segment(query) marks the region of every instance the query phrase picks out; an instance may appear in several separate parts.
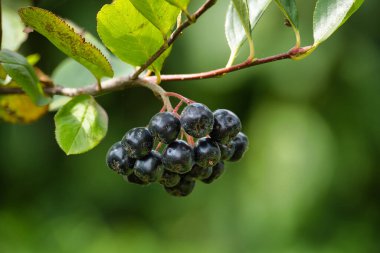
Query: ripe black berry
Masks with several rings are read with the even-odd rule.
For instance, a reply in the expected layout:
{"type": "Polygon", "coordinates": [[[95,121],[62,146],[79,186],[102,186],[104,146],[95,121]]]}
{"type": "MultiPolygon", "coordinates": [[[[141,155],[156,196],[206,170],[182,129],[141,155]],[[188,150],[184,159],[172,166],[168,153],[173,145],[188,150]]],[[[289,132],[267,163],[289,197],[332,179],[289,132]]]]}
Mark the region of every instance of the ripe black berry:
{"type": "Polygon", "coordinates": [[[249,142],[247,136],[241,132],[231,141],[232,144],[235,148],[235,150],[229,161],[237,161],[241,159],[248,148],[249,142]]]}
{"type": "Polygon", "coordinates": [[[228,110],[224,109],[219,109],[214,112],[214,122],[213,129],[210,134],[210,137],[216,141],[223,144],[226,144],[234,138],[240,131],[242,126],[241,125],[240,119],[232,112],[228,110]]]}
{"type": "Polygon", "coordinates": [[[194,103],[189,105],[184,108],[181,114],[181,124],[186,133],[196,138],[204,137],[210,133],[212,129],[214,122],[214,118],[212,113],[208,107],[200,103],[194,103]]]}
{"type": "Polygon", "coordinates": [[[149,154],[142,158],[137,160],[134,166],[134,172],[135,174],[141,181],[146,182],[154,182],[158,180],[161,176],[163,172],[163,168],[161,158],[161,154],[156,151],[152,150],[149,154]]]}
{"type": "Polygon", "coordinates": [[[208,167],[212,167],[220,160],[221,154],[219,147],[216,142],[215,142],[210,138],[203,137],[205,138],[198,139],[198,140],[194,148],[194,157],[195,163],[202,167],[206,168],[208,167]]]}
{"type": "Polygon", "coordinates": [[[173,113],[167,112],[161,112],[153,116],[149,124],[149,130],[153,136],[153,137],[157,138],[160,142],[162,142],[166,144],[170,144],[171,142],[175,141],[178,136],[179,132],[180,132],[181,126],[180,120],[176,117],[175,117],[173,113]]]}
{"type": "Polygon", "coordinates": [[[133,168],[135,161],[136,160],[127,156],[127,153],[123,147],[122,148],[121,142],[116,142],[118,143],[113,144],[109,150],[108,151],[106,158],[106,162],[109,168],[122,175],[129,175],[133,172],[133,168]]]}
{"type": "Polygon", "coordinates": [[[194,156],[192,147],[188,145],[185,141],[177,140],[168,145],[164,151],[162,159],[165,169],[176,173],[183,174],[191,170],[193,163],[194,156]]]}
{"type": "Polygon", "coordinates": [[[166,187],[173,187],[178,184],[181,178],[179,174],[166,170],[165,169],[160,180],[159,179],[159,183],[166,187]]]}
{"type": "Polygon", "coordinates": [[[145,156],[152,150],[153,146],[153,138],[151,134],[147,128],[141,127],[137,127],[139,128],[134,128],[128,131],[123,138],[121,142],[121,143],[126,150],[128,155],[129,156],[133,158],[138,159],[142,158],[145,156]]]}
{"type": "Polygon", "coordinates": [[[186,177],[182,177],[179,183],[173,187],[165,187],[165,189],[170,195],[178,197],[182,197],[187,196],[193,191],[195,184],[195,180],[190,177],[184,176],[186,177]]]}
{"type": "Polygon", "coordinates": [[[211,176],[212,172],[213,172],[212,167],[209,167],[205,168],[200,166],[196,164],[197,165],[194,165],[190,172],[189,172],[185,175],[192,177],[192,178],[202,180],[207,178],[211,176]]]}
{"type": "Polygon", "coordinates": [[[235,147],[234,145],[230,143],[231,144],[222,144],[218,143],[218,145],[220,149],[221,153],[221,157],[220,160],[229,160],[233,155],[235,151],[235,147]]]}
{"type": "Polygon", "coordinates": [[[224,164],[223,162],[219,162],[219,163],[215,165],[212,169],[212,173],[211,176],[201,181],[208,184],[209,184],[216,180],[217,179],[223,174],[224,170],[224,164]]]}
{"type": "Polygon", "coordinates": [[[133,173],[127,176],[123,176],[123,179],[128,182],[135,184],[142,185],[148,185],[149,183],[150,182],[145,182],[140,179],[133,173]]]}

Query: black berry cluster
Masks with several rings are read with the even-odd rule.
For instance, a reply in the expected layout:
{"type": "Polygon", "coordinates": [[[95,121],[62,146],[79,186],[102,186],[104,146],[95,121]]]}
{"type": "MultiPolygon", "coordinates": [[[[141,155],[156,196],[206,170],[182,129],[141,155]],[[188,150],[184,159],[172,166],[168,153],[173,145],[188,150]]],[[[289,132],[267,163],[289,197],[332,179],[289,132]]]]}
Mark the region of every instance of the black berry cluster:
{"type": "Polygon", "coordinates": [[[229,161],[233,162],[241,159],[248,147],[248,137],[240,131],[242,127],[239,118],[231,111],[224,109],[220,109],[213,112],[206,106],[200,103],[189,103],[179,116],[176,109],[172,112],[159,112],[151,118],[148,127],[137,127],[128,131],[120,142],[115,143],[108,151],[106,160],[108,167],[120,174],[129,182],[141,185],[147,185],[154,182],[160,183],[168,193],[174,196],[188,196],[193,190],[197,180],[210,184],[224,173],[224,162],[229,161]]]}

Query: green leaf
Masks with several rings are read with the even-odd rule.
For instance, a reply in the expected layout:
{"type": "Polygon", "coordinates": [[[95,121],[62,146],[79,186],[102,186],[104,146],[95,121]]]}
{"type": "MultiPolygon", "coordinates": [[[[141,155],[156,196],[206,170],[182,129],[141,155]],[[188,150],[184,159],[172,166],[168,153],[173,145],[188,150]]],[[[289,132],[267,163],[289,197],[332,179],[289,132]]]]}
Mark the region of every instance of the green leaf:
{"type": "Polygon", "coordinates": [[[164,37],[167,38],[168,35],[177,21],[177,18],[180,13],[180,9],[168,3],[164,0],[130,0],[134,7],[146,18],[156,27],[160,30],[164,37]]]}
{"type": "Polygon", "coordinates": [[[318,0],[314,11],[313,24],[314,46],[317,46],[331,36],[360,6],[363,2],[363,0],[318,0]]]}
{"type": "Polygon", "coordinates": [[[56,139],[60,147],[67,155],[84,153],[95,147],[103,139],[107,132],[108,126],[108,116],[104,109],[96,102],[94,98],[88,95],[83,95],[76,97],[60,109],[54,117],[56,129],[56,139]]]}
{"type": "Polygon", "coordinates": [[[188,9],[187,8],[190,2],[190,0],[167,0],[165,1],[179,8],[184,11],[188,9]]]}
{"type": "Polygon", "coordinates": [[[99,79],[105,76],[113,77],[113,71],[111,65],[98,49],[91,44],[87,42],[78,34],[63,20],[49,11],[35,7],[29,7],[27,8],[23,8],[19,10],[19,14],[24,23],[32,28],[44,36],[63,52],[70,57],[74,59],[90,70],[93,75],[98,79],[99,79]]]}
{"type": "MultiPolygon", "coordinates": [[[[134,66],[141,66],[164,44],[164,40],[160,31],[150,22],[133,6],[129,0],[116,0],[111,4],[105,4],[96,17],[98,22],[97,27],[98,33],[104,44],[118,57],[124,61],[134,66]]],[[[160,72],[163,64],[166,58],[170,53],[171,47],[148,68],[156,72],[160,72]]]]}
{"type": "Polygon", "coordinates": [[[276,2],[279,7],[286,17],[290,22],[293,28],[295,28],[297,31],[299,26],[298,11],[295,0],[276,0],[276,2]]]}
{"type": "Polygon", "coordinates": [[[2,66],[7,73],[13,80],[15,82],[30,96],[33,102],[40,106],[49,103],[50,100],[44,96],[39,80],[32,66],[28,62],[26,58],[19,54],[6,49],[0,51],[0,62],[2,66]]]}
{"type": "Polygon", "coordinates": [[[16,51],[20,46],[27,38],[27,33],[23,32],[24,26],[17,12],[19,8],[32,5],[30,0],[2,0],[2,25],[3,33],[2,48],[11,50],[16,51]]]}
{"type": "MultiPolygon", "coordinates": [[[[243,25],[239,14],[232,1],[228,9],[226,17],[225,30],[226,36],[231,50],[231,54],[229,62],[227,65],[231,65],[236,57],[241,47],[247,38],[246,28],[248,24],[243,25]]],[[[251,33],[264,12],[267,8],[271,0],[247,0],[249,17],[250,29],[249,35],[251,33]]],[[[251,36],[247,37],[251,39],[251,36]]]]}

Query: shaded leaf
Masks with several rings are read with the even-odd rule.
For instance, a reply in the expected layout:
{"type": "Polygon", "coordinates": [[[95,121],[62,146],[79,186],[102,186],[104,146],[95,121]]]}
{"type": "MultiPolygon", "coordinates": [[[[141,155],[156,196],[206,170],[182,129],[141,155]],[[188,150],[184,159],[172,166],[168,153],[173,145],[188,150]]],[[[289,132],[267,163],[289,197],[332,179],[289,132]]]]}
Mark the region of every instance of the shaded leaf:
{"type": "MultiPolygon", "coordinates": [[[[98,32],[103,42],[117,57],[130,64],[136,66],[142,66],[164,43],[164,42],[161,32],[136,9],[129,0],[116,0],[111,4],[107,4],[103,6],[97,17],[98,22],[97,27],[98,32]]],[[[157,59],[148,69],[152,70],[156,72],[160,72],[165,59],[170,53],[170,47],[166,52],[157,59]]]]}
{"type": "Polygon", "coordinates": [[[363,2],[363,0],[319,0],[316,5],[314,12],[313,21],[313,25],[314,45],[316,46],[327,39],[329,37],[359,8],[363,2]]]}
{"type": "Polygon", "coordinates": [[[166,2],[167,2],[175,6],[176,6],[182,10],[186,10],[190,2],[190,0],[166,0],[166,2]]]}
{"type": "Polygon", "coordinates": [[[28,62],[26,58],[19,54],[5,49],[0,52],[0,62],[2,66],[7,73],[12,79],[15,82],[29,95],[34,103],[41,106],[49,103],[49,99],[44,96],[42,89],[37,76],[32,66],[28,62]]]}
{"type": "Polygon", "coordinates": [[[143,0],[145,1],[137,0],[130,0],[134,7],[146,18],[156,27],[160,30],[164,37],[166,38],[177,21],[177,18],[180,13],[180,9],[168,3],[164,0],[143,0]]]}
{"type": "Polygon", "coordinates": [[[19,10],[19,14],[24,23],[44,36],[50,41],[59,49],[67,55],[80,63],[90,70],[93,75],[98,79],[99,79],[105,76],[113,77],[113,71],[111,65],[98,49],[91,44],[87,42],[78,34],[63,20],[49,11],[35,7],[29,7],[27,8],[23,8],[19,10]]]}
{"type": "Polygon", "coordinates": [[[73,99],[59,110],[55,116],[56,135],[56,139],[60,147],[67,155],[84,153],[95,147],[103,139],[107,132],[108,126],[108,117],[104,109],[96,102],[94,98],[88,95],[81,95],[73,99]]]}
{"type": "Polygon", "coordinates": [[[295,0],[276,0],[276,2],[283,13],[290,22],[293,28],[295,28],[297,31],[299,26],[298,11],[295,0]]]}
{"type": "Polygon", "coordinates": [[[23,32],[24,26],[17,12],[19,8],[32,5],[30,0],[2,0],[2,21],[3,35],[2,48],[11,50],[16,51],[20,46],[27,38],[27,34],[23,32]]]}

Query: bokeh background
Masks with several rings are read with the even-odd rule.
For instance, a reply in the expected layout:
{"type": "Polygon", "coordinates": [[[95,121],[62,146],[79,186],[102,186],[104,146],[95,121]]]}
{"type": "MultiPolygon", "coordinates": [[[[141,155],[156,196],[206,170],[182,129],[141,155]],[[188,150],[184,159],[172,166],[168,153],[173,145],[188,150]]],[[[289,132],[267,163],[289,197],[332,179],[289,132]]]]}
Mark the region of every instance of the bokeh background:
{"type": "MultiPolygon", "coordinates": [[[[100,97],[98,101],[109,113],[109,132],[100,145],[84,155],[66,157],[55,142],[53,112],[32,125],[11,125],[0,122],[0,252],[63,252],[166,252],[228,253],[232,252],[283,253],[308,253],[318,252],[373,253],[380,252],[380,173],[380,39],[376,20],[380,5],[379,1],[366,1],[358,12],[328,40],[309,57],[301,61],[281,61],[237,72],[218,79],[162,84],[167,90],[176,91],[194,100],[207,104],[211,109],[228,108],[240,115],[244,130],[250,138],[250,150],[241,162],[227,165],[227,170],[223,177],[210,186],[198,183],[191,196],[181,199],[171,197],[158,185],[143,187],[128,184],[105,166],[105,155],[109,147],[133,127],[146,125],[149,120],[161,107],[160,103],[149,91],[142,88],[132,89],[100,97]]],[[[186,73],[203,71],[221,67],[227,62],[229,51],[224,35],[224,18],[228,1],[219,1],[197,24],[187,30],[175,45],[163,73],[186,73]]],[[[283,25],[284,19],[273,2],[253,33],[258,57],[268,56],[288,50],[294,43],[292,30],[283,25]]],[[[96,13],[106,1],[82,0],[41,0],[34,3],[73,21],[90,32],[96,35],[96,13]]],[[[38,53],[43,57],[38,66],[50,74],[65,57],[46,40],[37,34],[32,34],[21,50],[24,54],[38,53]]],[[[314,1],[297,1],[300,12],[301,33],[304,45],[312,44],[312,16],[314,1]]],[[[193,0],[190,9],[195,10],[203,1],[193,0]]],[[[246,55],[242,51],[240,61],[246,55]]]]}

